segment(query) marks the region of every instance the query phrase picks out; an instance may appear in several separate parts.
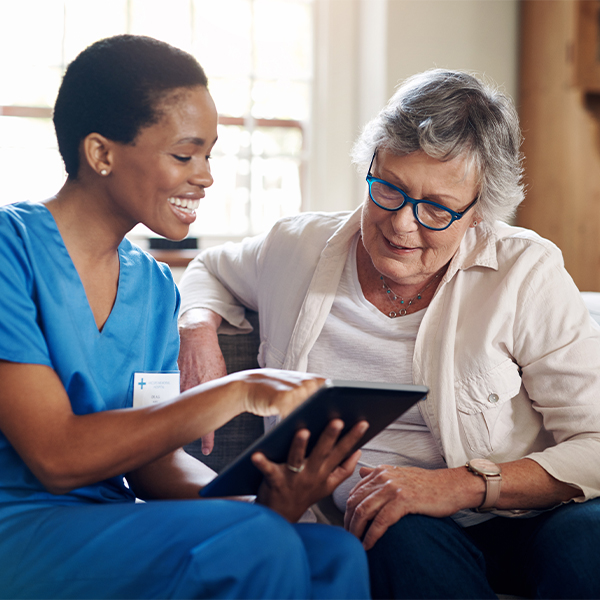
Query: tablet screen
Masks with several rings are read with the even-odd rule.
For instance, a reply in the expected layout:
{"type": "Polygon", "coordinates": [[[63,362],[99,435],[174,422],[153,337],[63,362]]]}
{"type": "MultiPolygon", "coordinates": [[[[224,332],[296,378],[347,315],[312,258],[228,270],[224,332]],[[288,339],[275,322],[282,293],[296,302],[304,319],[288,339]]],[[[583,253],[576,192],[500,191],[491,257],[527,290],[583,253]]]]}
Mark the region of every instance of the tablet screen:
{"type": "Polygon", "coordinates": [[[335,418],[341,418],[345,424],[342,436],[360,420],[369,421],[369,429],[352,449],[348,456],[371,439],[417,402],[425,398],[429,389],[423,386],[390,384],[386,383],[328,380],[328,382],[272,429],[255,442],[214,479],[201,490],[201,497],[221,497],[256,494],[262,480],[262,474],[252,463],[250,457],[255,451],[262,451],[269,460],[279,463],[286,462],[290,445],[295,432],[306,427],[311,433],[307,450],[308,456],[328,423],[335,418]]]}

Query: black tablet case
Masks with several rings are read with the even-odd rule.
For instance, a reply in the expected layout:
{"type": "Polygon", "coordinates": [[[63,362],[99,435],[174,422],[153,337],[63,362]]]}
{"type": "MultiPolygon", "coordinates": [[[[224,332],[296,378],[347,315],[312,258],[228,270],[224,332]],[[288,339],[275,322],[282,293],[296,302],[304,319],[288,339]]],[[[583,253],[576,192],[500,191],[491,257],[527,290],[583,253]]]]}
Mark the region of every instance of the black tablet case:
{"type": "Polygon", "coordinates": [[[255,442],[214,479],[201,490],[200,495],[204,497],[221,497],[256,494],[262,480],[262,473],[252,464],[250,456],[257,451],[262,451],[269,460],[279,463],[286,462],[290,445],[295,431],[306,427],[311,433],[307,450],[307,456],[330,420],[340,417],[345,424],[342,436],[358,421],[367,420],[370,425],[368,430],[348,454],[349,455],[366,443],[416,403],[427,395],[428,389],[424,386],[330,380],[314,394],[272,429],[255,442]]]}

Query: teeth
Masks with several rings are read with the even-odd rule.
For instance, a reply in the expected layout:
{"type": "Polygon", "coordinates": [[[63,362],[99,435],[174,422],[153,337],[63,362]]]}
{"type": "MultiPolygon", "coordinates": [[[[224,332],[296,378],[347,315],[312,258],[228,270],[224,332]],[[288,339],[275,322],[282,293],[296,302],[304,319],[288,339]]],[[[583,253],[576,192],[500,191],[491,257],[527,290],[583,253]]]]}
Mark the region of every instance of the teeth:
{"type": "Polygon", "coordinates": [[[192,211],[196,210],[199,206],[200,200],[196,199],[187,199],[183,198],[171,197],[167,201],[173,205],[185,210],[192,211]]]}

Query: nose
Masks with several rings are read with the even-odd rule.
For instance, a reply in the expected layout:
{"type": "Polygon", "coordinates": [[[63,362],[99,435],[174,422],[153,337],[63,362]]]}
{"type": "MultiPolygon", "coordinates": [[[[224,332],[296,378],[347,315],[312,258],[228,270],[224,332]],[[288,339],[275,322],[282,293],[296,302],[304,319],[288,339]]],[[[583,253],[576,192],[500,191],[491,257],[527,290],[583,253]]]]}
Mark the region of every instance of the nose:
{"type": "Polygon", "coordinates": [[[418,230],[419,224],[414,215],[413,205],[408,202],[405,202],[404,206],[400,209],[394,212],[390,213],[392,226],[396,233],[403,233],[412,232],[418,230]]]}
{"type": "Polygon", "coordinates": [[[212,185],[214,180],[211,173],[210,163],[208,158],[197,161],[197,165],[189,179],[189,183],[195,186],[206,188],[212,185]]]}

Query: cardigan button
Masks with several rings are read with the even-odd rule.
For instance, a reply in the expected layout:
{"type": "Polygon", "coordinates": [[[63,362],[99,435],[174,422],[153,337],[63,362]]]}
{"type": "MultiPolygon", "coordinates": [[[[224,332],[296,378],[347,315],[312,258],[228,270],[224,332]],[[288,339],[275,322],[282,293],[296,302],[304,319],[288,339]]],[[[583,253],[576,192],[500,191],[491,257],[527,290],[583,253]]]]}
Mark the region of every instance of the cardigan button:
{"type": "Polygon", "coordinates": [[[491,403],[497,403],[499,400],[499,396],[495,393],[490,393],[488,397],[488,401],[491,403]]]}

